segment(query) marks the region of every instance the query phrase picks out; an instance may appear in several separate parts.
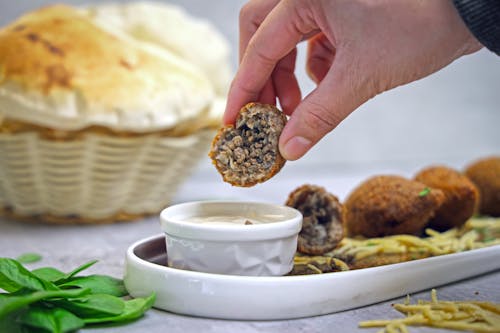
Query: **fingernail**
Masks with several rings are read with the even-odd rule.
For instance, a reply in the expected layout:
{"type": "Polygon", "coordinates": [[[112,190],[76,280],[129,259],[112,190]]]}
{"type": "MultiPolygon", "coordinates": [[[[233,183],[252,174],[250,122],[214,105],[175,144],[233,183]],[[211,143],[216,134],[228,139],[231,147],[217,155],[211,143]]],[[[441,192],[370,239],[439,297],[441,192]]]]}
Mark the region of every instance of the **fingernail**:
{"type": "Polygon", "coordinates": [[[311,148],[312,144],[310,140],[300,136],[295,136],[286,142],[282,150],[280,151],[283,157],[288,160],[296,160],[301,157],[311,148]]]}

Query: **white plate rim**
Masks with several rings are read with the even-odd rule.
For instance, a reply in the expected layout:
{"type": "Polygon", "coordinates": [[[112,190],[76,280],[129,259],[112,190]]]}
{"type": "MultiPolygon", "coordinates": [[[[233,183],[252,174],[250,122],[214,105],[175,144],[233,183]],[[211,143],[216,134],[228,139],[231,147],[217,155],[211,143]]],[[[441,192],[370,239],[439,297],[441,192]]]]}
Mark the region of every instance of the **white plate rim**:
{"type": "Polygon", "coordinates": [[[493,271],[500,268],[500,261],[491,259],[500,256],[500,245],[387,265],[341,272],[307,275],[268,277],[236,276],[182,270],[159,265],[140,258],[133,251],[139,246],[165,237],[163,233],[136,241],[127,249],[124,280],[126,288],[133,297],[143,297],[153,292],[157,293],[155,308],[177,313],[213,318],[255,320],[270,320],[299,318],[337,312],[371,304],[493,271]],[[406,279],[402,286],[399,280],[392,281],[388,274],[398,274],[406,279]],[[306,291],[315,295],[317,299],[301,293],[296,288],[313,288],[306,291]],[[345,290],[350,283],[358,283],[355,289],[345,290]],[[339,287],[338,293],[332,292],[328,286],[339,287]],[[286,297],[291,294],[290,299],[280,300],[275,297],[286,297]],[[460,270],[460,266],[470,268],[460,270]],[[291,301],[297,303],[288,306],[291,301]],[[419,271],[425,268],[425,273],[419,271]]]}

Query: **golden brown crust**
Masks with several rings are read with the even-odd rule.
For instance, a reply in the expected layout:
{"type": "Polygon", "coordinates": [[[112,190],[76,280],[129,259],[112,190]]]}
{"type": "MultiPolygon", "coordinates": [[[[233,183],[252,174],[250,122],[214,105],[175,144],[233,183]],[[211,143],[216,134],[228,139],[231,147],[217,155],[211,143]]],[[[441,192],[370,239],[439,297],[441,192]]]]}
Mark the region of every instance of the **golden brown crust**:
{"type": "Polygon", "coordinates": [[[468,166],[465,171],[466,176],[478,187],[480,194],[480,199],[479,214],[500,217],[500,157],[493,156],[491,157],[485,158],[475,161],[468,166]]]}
{"type": "Polygon", "coordinates": [[[88,5],[84,5],[79,9],[93,19],[118,27],[122,30],[136,39],[161,46],[180,57],[194,64],[202,70],[213,83],[218,95],[226,95],[232,74],[232,68],[230,58],[230,46],[221,33],[211,24],[205,20],[201,21],[170,1],[134,1],[130,2],[108,1],[88,1],[88,5]]]}
{"type": "Polygon", "coordinates": [[[349,266],[343,261],[337,258],[321,256],[296,256],[294,259],[294,266],[292,270],[288,275],[292,276],[295,275],[303,275],[325,273],[329,273],[336,272],[345,271],[349,270],[349,266]]]}
{"type": "Polygon", "coordinates": [[[410,234],[419,235],[444,200],[444,195],[441,190],[431,189],[427,192],[424,184],[398,176],[375,176],[362,183],[350,193],[344,204],[345,208],[345,226],[349,236],[379,237],[388,235],[403,234],[410,234]]]}
{"type": "Polygon", "coordinates": [[[313,255],[321,255],[334,249],[340,242],[344,236],[343,227],[343,223],[344,209],[337,197],[327,191],[323,187],[306,184],[299,187],[290,193],[285,205],[298,209],[303,214],[303,225],[298,237],[298,251],[302,253],[313,255]]]}
{"type": "Polygon", "coordinates": [[[59,5],[45,7],[25,15],[9,26],[0,31],[0,60],[3,70],[3,80],[10,80],[20,83],[26,88],[47,94],[54,90],[72,91],[76,89],[89,96],[88,100],[100,100],[111,107],[116,100],[122,98],[129,100],[135,88],[140,88],[132,73],[140,68],[152,73],[157,61],[146,53],[135,50],[112,35],[101,30],[89,20],[69,6],[59,5]],[[107,73],[101,77],[96,77],[98,73],[107,73]],[[115,82],[122,82],[123,86],[117,86],[115,82]]]}
{"type": "MultiPolygon", "coordinates": [[[[274,147],[275,159],[273,164],[266,171],[265,175],[260,178],[255,178],[243,181],[240,179],[234,179],[234,175],[230,176],[227,172],[227,167],[217,161],[217,157],[219,154],[218,145],[221,140],[224,140],[226,135],[235,131],[234,125],[230,124],[219,129],[212,141],[211,148],[208,155],[211,159],[213,164],[221,175],[224,181],[234,186],[245,187],[251,187],[259,183],[262,183],[268,180],[277,174],[283,167],[286,161],[281,155],[277,145],[274,147]]],[[[237,124],[243,112],[244,112],[255,107],[260,107],[279,116],[284,124],[287,120],[286,116],[273,105],[254,103],[247,103],[241,110],[236,121],[237,124]]],[[[279,129],[279,133],[281,133],[281,129],[279,129]]]]}
{"type": "Polygon", "coordinates": [[[72,130],[94,125],[101,125],[118,129],[146,131],[151,128],[158,129],[171,128],[181,121],[198,117],[207,109],[214,95],[210,82],[194,67],[155,45],[137,42],[118,30],[112,32],[98,25],[76,9],[64,4],[45,7],[24,15],[11,24],[0,30],[0,86],[3,90],[2,99],[7,108],[3,113],[15,120],[29,122],[43,126],[72,130]]]}
{"type": "Polygon", "coordinates": [[[454,227],[458,227],[464,224],[474,213],[479,202],[479,191],[472,181],[464,175],[457,171],[451,168],[443,166],[432,166],[419,171],[415,176],[415,180],[425,184],[430,187],[442,190],[445,196],[444,202],[429,222],[428,227],[440,231],[444,231],[454,227]]]}
{"type": "Polygon", "coordinates": [[[421,259],[429,257],[429,254],[410,253],[405,253],[403,254],[378,254],[355,260],[347,261],[350,269],[358,269],[367,268],[386,265],[404,262],[414,260],[421,259]]]}

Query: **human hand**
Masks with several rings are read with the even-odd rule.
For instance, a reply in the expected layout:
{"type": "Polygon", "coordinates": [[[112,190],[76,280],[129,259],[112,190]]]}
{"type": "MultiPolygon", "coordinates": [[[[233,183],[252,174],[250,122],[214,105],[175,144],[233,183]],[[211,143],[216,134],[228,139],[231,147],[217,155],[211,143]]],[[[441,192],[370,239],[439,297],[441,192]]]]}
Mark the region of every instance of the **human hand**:
{"type": "Polygon", "coordinates": [[[277,97],[284,111],[290,118],[280,137],[280,152],[287,160],[295,160],[301,157],[325,135],[333,129],[354,110],[369,99],[387,90],[424,77],[442,68],[459,57],[479,50],[483,46],[471,35],[450,0],[427,0],[419,1],[397,0],[251,0],[240,11],[240,66],[229,91],[224,123],[233,123],[240,108],[249,101],[275,104],[277,97]],[[296,44],[307,39],[308,49],[306,69],[309,75],[318,86],[303,99],[295,76],[296,44]]]}

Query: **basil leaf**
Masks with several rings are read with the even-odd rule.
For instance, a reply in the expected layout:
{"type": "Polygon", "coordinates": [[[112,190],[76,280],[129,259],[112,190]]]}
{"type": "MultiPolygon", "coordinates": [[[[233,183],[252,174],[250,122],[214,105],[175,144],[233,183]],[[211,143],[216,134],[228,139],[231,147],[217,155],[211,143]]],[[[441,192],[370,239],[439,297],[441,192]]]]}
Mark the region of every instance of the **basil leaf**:
{"type": "Polygon", "coordinates": [[[13,292],[22,288],[25,288],[33,290],[58,290],[58,287],[49,281],[40,278],[25,268],[20,263],[13,259],[7,258],[0,258],[0,287],[6,291],[13,292]]]}
{"type": "Polygon", "coordinates": [[[17,318],[18,322],[26,326],[33,328],[45,330],[49,332],[58,333],[73,332],[85,326],[84,322],[79,318],[67,310],[59,308],[51,308],[39,306],[31,307],[25,312],[17,318]]]}
{"type": "Polygon", "coordinates": [[[23,263],[33,263],[41,260],[42,258],[42,256],[38,254],[34,253],[26,253],[22,254],[18,257],[16,259],[18,262],[23,263]]]}
{"type": "Polygon", "coordinates": [[[123,322],[132,320],[141,317],[146,311],[152,307],[156,298],[155,293],[152,293],[149,297],[145,298],[137,298],[125,301],[125,305],[124,310],[120,315],[100,318],[85,318],[83,319],[86,324],[98,324],[115,322],[123,322]]]}
{"type": "Polygon", "coordinates": [[[102,275],[88,275],[90,276],[75,277],[64,283],[57,286],[64,289],[72,287],[88,288],[91,289],[93,294],[106,294],[115,296],[119,297],[127,295],[128,293],[126,289],[122,280],[114,278],[110,276],[102,275]]]}
{"type": "Polygon", "coordinates": [[[31,271],[32,273],[38,277],[47,281],[54,282],[65,277],[67,275],[66,274],[54,268],[50,267],[44,267],[36,269],[35,269],[31,271]]]}
{"type": "Polygon", "coordinates": [[[18,296],[11,296],[7,295],[4,297],[0,297],[0,319],[9,313],[15,311],[33,303],[43,300],[54,298],[74,298],[83,296],[89,293],[91,291],[88,289],[71,289],[69,290],[60,290],[40,291],[36,291],[29,294],[18,296]]]}
{"type": "Polygon", "coordinates": [[[119,297],[103,294],[91,294],[86,296],[77,298],[50,301],[50,303],[58,307],[65,308],[81,318],[99,318],[119,315],[124,311],[125,305],[125,301],[119,297]]]}

